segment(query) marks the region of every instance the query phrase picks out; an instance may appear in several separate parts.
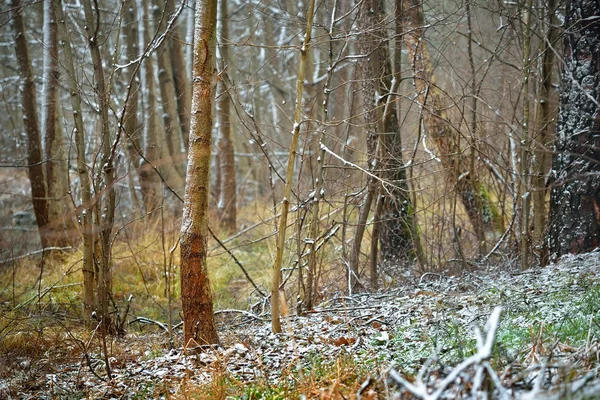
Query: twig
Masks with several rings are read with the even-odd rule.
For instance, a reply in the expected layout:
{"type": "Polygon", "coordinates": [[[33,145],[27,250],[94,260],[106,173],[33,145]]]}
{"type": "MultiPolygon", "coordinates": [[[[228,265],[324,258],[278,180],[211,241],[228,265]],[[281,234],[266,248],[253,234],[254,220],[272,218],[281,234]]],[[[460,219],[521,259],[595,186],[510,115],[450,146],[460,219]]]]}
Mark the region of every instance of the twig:
{"type": "Polygon", "coordinates": [[[267,320],[247,311],[242,310],[230,309],[226,309],[222,310],[214,311],[214,315],[222,314],[227,313],[238,313],[252,318],[261,321],[267,321],[267,320]]]}
{"type": "Polygon", "coordinates": [[[7,259],[0,261],[0,263],[4,264],[12,262],[39,254],[44,254],[45,252],[56,251],[66,251],[71,250],[74,248],[69,246],[67,247],[48,247],[38,250],[19,256],[12,258],[7,259]]]}
{"type": "Polygon", "coordinates": [[[168,328],[165,324],[158,321],[152,320],[148,318],[144,317],[137,317],[136,319],[129,322],[129,326],[130,325],[137,322],[143,324],[153,324],[158,326],[165,331],[168,332],[168,328]]]}

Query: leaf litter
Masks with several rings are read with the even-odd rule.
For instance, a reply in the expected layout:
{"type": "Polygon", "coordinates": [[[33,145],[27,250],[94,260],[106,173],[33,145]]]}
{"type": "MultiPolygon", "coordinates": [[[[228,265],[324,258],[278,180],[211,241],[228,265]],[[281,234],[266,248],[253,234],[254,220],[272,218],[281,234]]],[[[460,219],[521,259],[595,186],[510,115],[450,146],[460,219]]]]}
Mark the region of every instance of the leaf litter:
{"type": "Polygon", "coordinates": [[[167,398],[166,393],[179,397],[189,388],[208,384],[220,373],[242,382],[266,381],[275,386],[290,378],[289,372],[302,373],[316,362],[327,363],[342,357],[350,357],[369,371],[355,397],[365,399],[366,387],[378,387],[376,398],[520,398],[525,399],[600,398],[600,250],[577,256],[566,256],[548,267],[519,271],[513,268],[488,266],[458,275],[428,273],[412,279],[412,283],[381,293],[335,296],[304,315],[283,318],[284,334],[272,334],[267,314],[256,315],[246,311],[219,318],[222,345],[170,349],[165,333],[130,333],[126,337],[112,339],[110,364],[113,380],[106,380],[102,355],[89,352],[87,364],[80,356],[49,359],[35,366],[26,358],[10,360],[0,358],[5,365],[0,367],[0,398],[43,399],[69,396],[75,398],[167,398]],[[483,354],[487,344],[490,354],[483,354]]]}

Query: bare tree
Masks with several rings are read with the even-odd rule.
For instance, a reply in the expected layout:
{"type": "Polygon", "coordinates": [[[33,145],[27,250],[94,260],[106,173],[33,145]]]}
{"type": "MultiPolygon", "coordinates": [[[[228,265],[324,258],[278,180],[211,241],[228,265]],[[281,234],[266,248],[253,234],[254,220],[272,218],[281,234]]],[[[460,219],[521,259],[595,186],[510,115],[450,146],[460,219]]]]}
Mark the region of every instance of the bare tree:
{"type": "Polygon", "coordinates": [[[219,341],[214,321],[212,296],[206,261],[207,253],[209,176],[213,122],[213,108],[216,85],[216,36],[217,2],[213,0],[198,0],[196,4],[196,27],[194,45],[192,112],[188,157],[188,164],[181,233],[181,293],[184,323],[184,338],[186,346],[191,340],[201,344],[215,343],[219,341]]]}
{"type": "Polygon", "coordinates": [[[294,178],[294,173],[296,154],[298,150],[298,144],[300,133],[300,127],[302,120],[304,77],[308,51],[311,39],[314,13],[315,4],[315,0],[310,0],[306,17],[306,28],[303,42],[300,51],[300,62],[298,68],[296,83],[296,98],[294,116],[294,124],[292,134],[292,141],[289,149],[289,153],[282,204],[281,215],[278,222],[277,241],[275,260],[272,273],[271,294],[271,321],[273,333],[281,333],[280,310],[280,296],[281,270],[286,236],[287,222],[290,202],[292,182],[294,178]]]}
{"type": "Polygon", "coordinates": [[[98,109],[100,115],[101,171],[97,172],[96,187],[97,193],[105,192],[104,196],[99,196],[95,202],[95,223],[100,229],[98,244],[99,243],[98,271],[96,279],[96,291],[97,315],[101,322],[101,330],[105,333],[112,332],[113,328],[109,306],[112,288],[111,247],[112,232],[114,225],[116,201],[116,192],[114,187],[116,170],[115,163],[116,140],[110,132],[109,117],[109,93],[106,85],[99,40],[99,16],[100,11],[96,2],[93,9],[90,0],[82,0],[86,24],[85,28],[87,42],[90,50],[95,82],[95,87],[98,109]]]}
{"type": "Polygon", "coordinates": [[[96,278],[94,262],[94,236],[92,218],[93,207],[90,177],[90,170],[86,161],[86,152],[85,131],[81,102],[81,92],[74,66],[73,52],[61,0],[57,0],[54,4],[58,25],[58,29],[63,56],[71,103],[74,126],[74,133],[77,163],[76,163],[80,186],[80,204],[78,208],[78,214],[82,236],[82,256],[84,321],[89,324],[96,303],[95,298],[95,284],[96,278]]]}

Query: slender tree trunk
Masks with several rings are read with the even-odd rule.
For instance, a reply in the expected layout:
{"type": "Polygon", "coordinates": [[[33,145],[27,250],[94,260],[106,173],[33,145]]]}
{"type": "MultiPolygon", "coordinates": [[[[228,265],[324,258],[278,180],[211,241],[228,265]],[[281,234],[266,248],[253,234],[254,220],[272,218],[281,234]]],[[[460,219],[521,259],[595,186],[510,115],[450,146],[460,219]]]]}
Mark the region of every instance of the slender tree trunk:
{"type": "Polygon", "coordinates": [[[274,333],[281,333],[280,310],[280,297],[279,290],[281,279],[281,267],[286,236],[287,220],[289,208],[296,156],[300,132],[300,125],[302,121],[304,78],[306,66],[307,53],[311,39],[315,4],[315,0],[310,0],[306,20],[307,24],[303,43],[301,47],[300,62],[296,82],[296,97],[294,117],[294,124],[292,134],[292,141],[290,146],[289,153],[281,214],[278,225],[277,238],[277,245],[274,266],[272,273],[271,300],[271,305],[272,329],[274,333]]]}
{"type": "MultiPolygon", "coordinates": [[[[219,192],[218,209],[221,227],[230,232],[235,231],[236,227],[237,200],[236,193],[237,188],[234,147],[231,135],[230,97],[223,81],[224,80],[220,80],[220,94],[217,101],[217,109],[219,121],[219,137],[218,142],[220,178],[220,183],[221,187],[219,192]]],[[[221,42],[219,46],[223,68],[226,68],[230,60],[229,49],[229,33],[227,4],[228,0],[220,0],[220,14],[221,18],[220,29],[220,34],[221,42]]]]}
{"type": "MultiPolygon", "coordinates": [[[[125,106],[126,110],[126,114],[124,118],[124,130],[127,152],[137,174],[140,180],[140,186],[143,186],[142,173],[142,159],[141,155],[142,147],[138,119],[137,115],[139,102],[138,99],[140,87],[139,80],[137,76],[132,80],[132,75],[137,69],[137,65],[130,65],[124,77],[124,82],[132,82],[129,92],[129,97],[125,106]]],[[[135,60],[139,55],[137,17],[137,8],[134,0],[125,0],[121,8],[121,19],[123,24],[122,31],[122,38],[126,47],[126,54],[128,61],[135,60]]],[[[146,192],[142,189],[142,194],[145,203],[147,202],[145,198],[146,192]]]]}
{"type": "Polygon", "coordinates": [[[112,333],[113,329],[109,307],[112,288],[111,255],[111,239],[114,221],[116,202],[116,194],[114,186],[115,174],[113,139],[110,131],[108,111],[109,105],[109,94],[106,88],[104,73],[98,38],[99,27],[96,26],[97,16],[100,11],[96,3],[93,9],[90,0],[82,0],[86,24],[86,33],[91,55],[95,81],[95,88],[100,115],[101,165],[101,174],[102,180],[101,189],[107,193],[96,201],[96,220],[100,228],[100,245],[97,284],[97,307],[98,317],[101,322],[101,331],[105,333],[112,333]]]}
{"type": "Polygon", "coordinates": [[[559,23],[556,16],[557,0],[548,0],[546,12],[547,24],[546,34],[541,48],[542,60],[542,68],[539,83],[538,101],[536,109],[536,125],[537,135],[535,139],[535,150],[533,188],[534,227],[533,242],[540,252],[540,265],[545,266],[548,262],[548,249],[544,239],[546,228],[546,179],[548,172],[547,167],[551,133],[552,114],[550,106],[552,87],[552,79],[555,57],[555,49],[557,40],[559,23]]]}
{"type": "MultiPolygon", "coordinates": [[[[404,28],[402,24],[403,6],[403,1],[397,1],[395,9],[396,17],[396,24],[395,28],[396,32],[393,69],[393,84],[389,83],[391,96],[386,104],[386,109],[389,102],[393,99],[395,117],[395,121],[391,116],[386,119],[393,126],[397,126],[397,135],[391,136],[392,141],[390,145],[393,154],[397,154],[402,165],[398,165],[396,180],[398,187],[398,198],[401,202],[400,214],[402,218],[400,222],[404,224],[405,239],[409,235],[412,242],[412,253],[420,266],[421,270],[425,270],[427,265],[426,259],[424,253],[416,212],[417,203],[415,190],[408,185],[410,166],[402,162],[402,133],[399,122],[402,118],[402,104],[400,96],[392,94],[399,91],[400,85],[402,81],[402,56],[404,28]]],[[[391,127],[387,131],[393,131],[391,127]]]]}
{"type": "MultiPolygon", "coordinates": [[[[181,127],[179,121],[179,114],[177,108],[177,93],[176,93],[168,41],[156,51],[157,55],[158,76],[161,99],[161,104],[163,111],[163,121],[165,132],[166,142],[176,170],[180,176],[185,176],[186,172],[185,170],[184,155],[182,152],[182,142],[181,127]]],[[[158,27],[159,33],[165,31],[169,16],[161,5],[165,3],[158,0],[154,0],[153,14],[155,21],[161,21],[158,27]]]]}
{"type": "Polygon", "coordinates": [[[553,187],[551,193],[549,248],[554,257],[569,253],[576,254],[600,247],[600,135],[600,22],[600,5],[596,2],[581,0],[572,0],[567,4],[564,40],[564,67],[562,78],[559,115],[557,125],[557,135],[552,166],[553,187]]]}
{"type": "Polygon", "coordinates": [[[211,146],[213,123],[213,107],[216,85],[216,38],[217,2],[213,0],[198,0],[196,4],[196,22],[193,78],[192,111],[188,158],[187,181],[184,198],[184,207],[181,232],[181,292],[184,322],[184,341],[186,346],[192,341],[201,344],[218,343],[219,340],[214,323],[212,294],[207,270],[208,198],[210,184],[209,173],[211,158],[211,146]]]}
{"type": "Polygon", "coordinates": [[[81,227],[83,242],[82,248],[83,296],[84,319],[88,325],[95,306],[95,295],[94,291],[95,281],[94,261],[93,257],[94,251],[94,235],[92,223],[92,195],[90,179],[90,172],[86,160],[85,128],[82,113],[80,87],[75,69],[70,40],[70,35],[68,31],[65,17],[62,7],[61,0],[56,0],[54,4],[58,24],[58,28],[66,72],[74,123],[74,132],[77,163],[77,171],[79,179],[81,196],[78,217],[81,227]]]}
{"type": "MultiPolygon", "coordinates": [[[[170,33],[169,47],[171,63],[177,99],[177,106],[181,128],[183,143],[186,150],[189,143],[188,137],[190,129],[191,93],[191,84],[188,78],[187,67],[185,60],[179,26],[175,26],[170,33]]],[[[166,0],[166,11],[169,16],[175,12],[175,0],[166,0]]]]}
{"type": "MultiPolygon", "coordinates": [[[[381,246],[381,262],[388,264],[412,262],[414,258],[412,224],[411,220],[414,208],[411,204],[406,178],[406,171],[403,164],[400,130],[395,106],[398,81],[396,81],[389,58],[389,42],[385,39],[388,35],[381,22],[385,19],[385,6],[382,0],[368,0],[361,5],[360,28],[363,33],[360,40],[360,52],[367,57],[361,64],[362,94],[365,124],[367,131],[367,150],[368,164],[372,171],[391,184],[388,188],[370,178],[369,191],[379,190],[383,197],[381,200],[379,225],[375,232],[381,246]]],[[[367,220],[368,208],[361,211],[352,251],[351,268],[355,275],[358,271],[357,263],[363,231],[367,220]]],[[[371,275],[376,278],[376,266],[371,255],[371,275]]],[[[364,204],[370,208],[374,194],[370,194],[364,204]]],[[[378,246],[372,246],[371,250],[376,250],[378,246]]]]}
{"type": "MultiPolygon", "coordinates": [[[[468,30],[467,37],[467,47],[471,77],[470,82],[470,95],[468,109],[469,140],[469,146],[470,152],[469,156],[468,172],[472,179],[474,188],[481,186],[478,180],[478,172],[476,168],[476,160],[478,156],[477,141],[477,101],[479,93],[477,87],[475,62],[473,52],[473,44],[471,14],[471,0],[467,0],[465,4],[468,30]]],[[[487,249],[485,231],[482,236],[478,237],[478,246],[479,254],[487,254],[487,249]]],[[[484,223],[482,219],[481,223],[484,223]]]]}
{"type": "Polygon", "coordinates": [[[69,210],[65,207],[69,204],[68,197],[68,171],[66,151],[64,149],[63,132],[59,130],[58,119],[58,102],[59,76],[57,26],[52,0],[44,0],[44,39],[42,103],[42,126],[41,131],[44,137],[44,154],[48,194],[48,217],[47,234],[51,246],[59,247],[68,245],[71,241],[69,232],[72,227],[69,210]]]}
{"type": "Polygon", "coordinates": [[[434,82],[431,64],[424,36],[424,27],[423,4],[421,0],[402,0],[404,10],[402,23],[408,33],[404,35],[409,61],[412,65],[415,86],[419,102],[424,111],[424,119],[427,132],[437,145],[439,157],[449,181],[458,193],[479,242],[485,241],[485,234],[480,192],[481,188],[475,183],[467,167],[469,163],[462,154],[460,143],[460,133],[454,130],[448,122],[439,91],[434,82]]]}
{"type": "Polygon", "coordinates": [[[27,41],[27,38],[22,16],[21,0],[11,0],[11,20],[13,27],[16,54],[22,87],[22,106],[24,127],[27,139],[27,151],[28,173],[30,182],[33,207],[43,248],[52,246],[46,227],[48,223],[48,191],[42,155],[42,147],[37,114],[36,91],[27,41]]]}
{"type": "Polygon", "coordinates": [[[521,269],[526,269],[529,267],[530,245],[531,238],[530,233],[531,190],[530,183],[531,178],[530,157],[530,144],[531,140],[530,133],[531,132],[530,125],[531,118],[530,111],[530,101],[529,97],[530,91],[531,63],[530,57],[531,51],[531,22],[532,0],[527,0],[524,12],[524,39],[523,52],[524,56],[523,63],[524,70],[523,99],[524,108],[523,113],[523,126],[524,130],[521,140],[520,182],[521,190],[519,194],[521,199],[521,240],[520,244],[521,258],[521,269]]]}

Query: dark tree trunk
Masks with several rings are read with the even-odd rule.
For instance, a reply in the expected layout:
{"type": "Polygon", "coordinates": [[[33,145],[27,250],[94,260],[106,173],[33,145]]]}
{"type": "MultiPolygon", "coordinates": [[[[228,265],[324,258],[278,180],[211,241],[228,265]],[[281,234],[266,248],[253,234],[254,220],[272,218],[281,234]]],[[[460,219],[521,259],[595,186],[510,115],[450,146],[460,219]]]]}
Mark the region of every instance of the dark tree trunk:
{"type": "Polygon", "coordinates": [[[15,48],[22,87],[22,103],[23,119],[27,140],[27,154],[28,172],[31,188],[33,208],[40,234],[42,246],[47,247],[51,244],[47,236],[46,226],[48,222],[48,212],[47,187],[44,168],[42,161],[42,147],[36,107],[36,91],[27,41],[22,15],[22,8],[20,0],[11,0],[11,19],[14,31],[15,48]]]}
{"type": "Polygon", "coordinates": [[[552,165],[553,188],[551,194],[551,205],[549,247],[551,254],[558,256],[569,253],[575,254],[591,250],[600,245],[600,40],[600,2],[586,0],[572,0],[567,6],[564,40],[564,63],[555,149],[552,165]]]}

